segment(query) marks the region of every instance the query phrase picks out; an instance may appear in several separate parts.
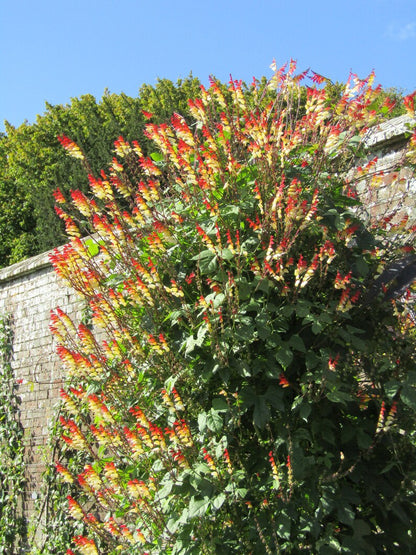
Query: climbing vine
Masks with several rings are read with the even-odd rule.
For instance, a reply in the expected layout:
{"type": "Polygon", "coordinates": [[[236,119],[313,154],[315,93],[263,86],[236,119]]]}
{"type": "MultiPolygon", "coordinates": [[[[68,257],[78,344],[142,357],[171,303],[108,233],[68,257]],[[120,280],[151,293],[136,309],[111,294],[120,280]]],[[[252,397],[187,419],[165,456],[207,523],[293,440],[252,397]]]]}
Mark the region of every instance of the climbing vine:
{"type": "Polygon", "coordinates": [[[58,553],[66,553],[66,548],[70,543],[73,535],[83,533],[86,528],[84,524],[68,518],[67,512],[68,496],[74,493],[74,487],[70,483],[62,482],[56,472],[55,460],[62,456],[59,440],[60,436],[60,421],[61,411],[59,407],[54,418],[50,424],[47,448],[48,455],[47,462],[42,478],[42,485],[40,494],[35,505],[34,527],[30,531],[29,543],[30,547],[29,555],[36,555],[58,553]]]}
{"type": "MultiPolygon", "coordinates": [[[[410,553],[415,544],[416,510],[416,448],[413,435],[416,424],[416,365],[413,320],[395,292],[391,270],[412,264],[414,250],[413,227],[380,218],[374,231],[357,217],[357,183],[362,171],[376,180],[371,159],[355,178],[352,163],[363,158],[366,130],[380,120],[375,108],[379,90],[372,87],[374,75],[363,81],[352,75],[336,105],[319,75],[312,74],[304,111],[299,111],[300,82],[308,73],[295,74],[295,63],[276,71],[268,86],[276,96],[270,100],[256,81],[250,98],[240,81],[231,81],[226,93],[216,81],[188,104],[196,124],[189,126],[183,117],[174,113],[170,124],[148,123],[145,136],[155,143],[156,152],[145,158],[138,142],[116,141],[112,166],[98,176],[89,175],[91,193],[55,191],[58,212],[72,242],[50,255],[57,274],[90,305],[92,327],[55,308],[50,321],[66,380],[62,392],[60,455],[55,462],[75,528],[66,555],[143,554],[196,555],[298,553],[410,553]],[[378,237],[383,232],[395,234],[405,227],[405,242],[385,247],[378,237]]],[[[58,140],[73,158],[84,160],[82,149],[65,135],[58,140]]],[[[408,155],[415,156],[416,134],[410,139],[408,155]]],[[[405,288],[411,283],[401,272],[405,288]]]]}
{"type": "Polygon", "coordinates": [[[23,545],[26,531],[25,521],[20,511],[21,497],[24,490],[24,460],[23,429],[18,419],[19,405],[19,400],[16,394],[16,384],[11,363],[13,333],[10,316],[4,314],[0,319],[0,479],[1,483],[0,496],[0,553],[15,553],[15,549],[23,545]]]}

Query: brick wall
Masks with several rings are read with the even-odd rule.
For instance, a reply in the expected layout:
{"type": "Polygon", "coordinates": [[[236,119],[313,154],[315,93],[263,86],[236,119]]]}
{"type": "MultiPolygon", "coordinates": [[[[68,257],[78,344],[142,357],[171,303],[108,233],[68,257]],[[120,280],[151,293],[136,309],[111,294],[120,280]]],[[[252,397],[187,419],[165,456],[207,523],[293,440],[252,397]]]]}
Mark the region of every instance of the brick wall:
{"type": "MultiPolygon", "coordinates": [[[[415,120],[406,114],[383,123],[371,129],[367,135],[365,142],[369,152],[367,162],[377,156],[377,161],[371,173],[384,172],[376,186],[372,186],[369,179],[363,180],[359,186],[360,197],[363,202],[363,209],[372,220],[379,220],[381,216],[393,216],[392,223],[397,223],[407,216],[411,220],[416,221],[416,181],[413,171],[406,166],[405,148],[409,134],[409,124],[414,124],[415,120]],[[402,166],[398,171],[394,169],[397,165],[402,166]]],[[[362,161],[363,166],[366,161],[362,161]]]]}
{"type": "Polygon", "coordinates": [[[54,408],[59,398],[59,389],[61,385],[61,373],[59,361],[54,352],[54,347],[49,328],[50,311],[58,305],[76,318],[80,317],[81,305],[79,300],[73,292],[62,286],[58,281],[49,262],[47,252],[4,269],[0,270],[0,315],[11,315],[13,331],[13,353],[12,364],[15,374],[18,395],[20,399],[20,420],[25,432],[26,470],[27,487],[22,494],[22,508],[26,516],[33,514],[34,504],[41,488],[41,475],[44,469],[45,451],[48,433],[48,428],[54,413],[54,408]]]}

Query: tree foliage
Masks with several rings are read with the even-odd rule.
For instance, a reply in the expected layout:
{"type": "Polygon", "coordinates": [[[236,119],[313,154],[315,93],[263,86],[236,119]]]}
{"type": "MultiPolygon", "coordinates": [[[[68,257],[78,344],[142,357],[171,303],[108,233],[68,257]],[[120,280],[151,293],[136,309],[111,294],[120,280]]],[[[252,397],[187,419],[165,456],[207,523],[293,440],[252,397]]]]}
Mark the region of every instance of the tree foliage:
{"type": "MultiPolygon", "coordinates": [[[[368,127],[380,120],[372,77],[362,81],[352,75],[336,103],[320,77],[313,74],[305,105],[299,108],[300,83],[307,75],[296,75],[294,64],[276,71],[269,85],[274,91],[274,99],[255,83],[247,96],[240,82],[232,81],[226,94],[216,81],[188,104],[195,126],[176,113],[169,124],[148,122],[145,134],[157,147],[149,156],[143,155],[139,143],[119,139],[114,146],[117,158],[101,177],[90,176],[90,193],[72,192],[72,201],[59,190],[55,196],[71,242],[51,257],[58,274],[86,300],[91,319],[77,324],[58,308],[53,315],[51,326],[67,376],[60,421],[62,454],[56,466],[72,520],[73,543],[66,553],[312,553],[411,553],[415,540],[415,462],[416,370],[414,325],[405,300],[386,300],[381,287],[367,303],[364,293],[397,253],[376,235],[356,217],[355,177],[349,171],[368,127]],[[80,240],[86,229],[93,233],[88,240],[80,240]]],[[[69,154],[85,162],[82,152],[71,139],[60,138],[69,154]]],[[[409,144],[410,154],[416,149],[416,134],[409,144]]],[[[378,104],[382,115],[389,102],[378,104]]],[[[405,241],[400,248],[413,250],[405,241]]],[[[51,531],[55,520],[47,518],[51,531]]]]}
{"type": "Polygon", "coordinates": [[[106,91],[98,103],[91,94],[72,99],[67,106],[46,104],[46,112],[33,124],[25,123],[16,128],[6,123],[6,133],[0,137],[0,232],[2,239],[0,250],[0,267],[53,248],[66,240],[64,230],[55,213],[52,192],[59,186],[66,194],[72,189],[89,190],[86,170],[72,159],[67,157],[59,147],[58,136],[64,134],[74,139],[88,158],[88,171],[97,173],[111,162],[111,151],[114,140],[121,135],[128,140],[139,138],[142,149],[146,150],[148,142],[143,133],[145,121],[142,111],[154,111],[161,121],[175,112],[185,109],[187,97],[199,94],[199,80],[190,76],[174,84],[167,79],[159,80],[155,86],[143,85],[135,98],[106,91]]]}

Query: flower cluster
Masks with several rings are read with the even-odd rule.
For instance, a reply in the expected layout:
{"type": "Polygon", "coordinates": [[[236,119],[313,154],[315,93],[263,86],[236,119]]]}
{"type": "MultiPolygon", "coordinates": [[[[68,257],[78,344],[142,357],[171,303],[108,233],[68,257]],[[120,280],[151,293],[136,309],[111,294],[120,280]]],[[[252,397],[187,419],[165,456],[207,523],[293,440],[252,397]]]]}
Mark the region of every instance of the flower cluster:
{"type": "MultiPolygon", "coordinates": [[[[314,549],[318,544],[367,551],[360,538],[370,535],[339,502],[344,496],[373,515],[368,524],[376,536],[384,525],[376,520],[382,512],[356,492],[365,478],[353,476],[375,453],[390,454],[387,439],[400,415],[399,387],[384,391],[374,376],[380,367],[390,369],[399,341],[384,349],[377,342],[392,325],[370,319],[378,333],[369,330],[359,302],[368,276],[378,271],[371,249],[362,247],[363,225],[349,207],[355,205],[355,186],[361,172],[348,172],[352,157],[374,119],[379,90],[372,87],[373,75],[364,81],[352,76],[336,101],[326,80],[313,72],[311,87],[301,88],[307,72],[297,75],[295,63],[279,69],[267,85],[255,81],[250,89],[233,80],[228,88],[213,80],[209,89],[202,88],[200,98],[189,101],[190,119],[174,113],[169,124],[146,124],[146,136],[159,150],[146,157],[137,144],[118,137],[111,167],[98,177],[89,175],[91,195],[73,191],[69,201],[57,190],[58,212],[72,241],[50,256],[58,275],[80,294],[88,308],[89,321],[77,325],[59,308],[51,314],[51,328],[68,381],[61,393],[63,455],[55,466],[64,485],[69,489],[68,512],[86,534],[74,533],[73,546],[80,553],[117,552],[217,552],[218,541],[247,553],[314,549]],[[328,531],[339,530],[337,543],[326,543],[328,531]],[[85,225],[91,237],[81,240],[85,225]],[[364,334],[375,340],[367,346],[364,334]]],[[[60,140],[71,155],[81,158],[81,150],[65,137],[60,140]]]]}

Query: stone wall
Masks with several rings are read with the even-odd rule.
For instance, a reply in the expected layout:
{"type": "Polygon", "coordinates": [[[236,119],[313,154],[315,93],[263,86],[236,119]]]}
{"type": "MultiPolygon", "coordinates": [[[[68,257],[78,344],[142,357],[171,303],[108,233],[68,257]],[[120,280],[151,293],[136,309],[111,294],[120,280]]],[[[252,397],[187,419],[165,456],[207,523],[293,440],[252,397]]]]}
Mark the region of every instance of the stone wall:
{"type": "MultiPolygon", "coordinates": [[[[0,315],[9,314],[13,320],[14,333],[12,362],[21,403],[21,422],[25,431],[27,488],[24,493],[23,508],[26,515],[32,515],[35,501],[40,492],[42,472],[44,468],[45,451],[49,426],[54,415],[54,407],[58,401],[62,378],[59,361],[54,351],[53,341],[48,328],[50,311],[58,305],[78,322],[82,315],[82,304],[74,292],[64,287],[58,280],[49,262],[48,252],[0,271],[0,315]]],[[[375,191],[369,191],[363,186],[362,193],[368,212],[374,215],[391,210],[394,204],[414,218],[416,214],[416,182],[405,169],[398,190],[393,191],[390,185],[392,178],[389,168],[403,156],[403,149],[406,143],[407,124],[411,119],[403,116],[379,126],[371,131],[367,138],[367,144],[371,151],[370,158],[376,153],[379,157],[376,168],[384,170],[383,184],[375,191]]]]}
{"type": "Polygon", "coordinates": [[[48,252],[4,269],[0,270],[0,314],[11,316],[13,332],[13,354],[12,365],[15,372],[17,391],[20,401],[20,419],[25,432],[26,474],[27,485],[22,497],[24,515],[33,515],[34,503],[40,492],[41,478],[44,467],[48,429],[54,414],[54,408],[59,398],[59,391],[62,381],[59,361],[54,352],[53,340],[49,330],[50,311],[58,306],[76,318],[80,316],[82,306],[75,294],[59,283],[48,258],[48,252]]]}
{"type": "MultiPolygon", "coordinates": [[[[370,176],[376,173],[383,172],[373,187],[370,183],[371,178],[363,180],[359,185],[359,192],[367,216],[376,221],[385,216],[392,216],[392,223],[399,223],[405,216],[412,220],[416,220],[416,180],[413,175],[413,171],[406,165],[405,147],[409,136],[409,126],[416,121],[406,114],[383,123],[371,129],[364,141],[369,153],[367,161],[377,158],[374,166],[370,172],[370,176]],[[393,168],[400,167],[398,171],[393,168]]],[[[363,166],[366,161],[362,161],[363,166]]]]}

